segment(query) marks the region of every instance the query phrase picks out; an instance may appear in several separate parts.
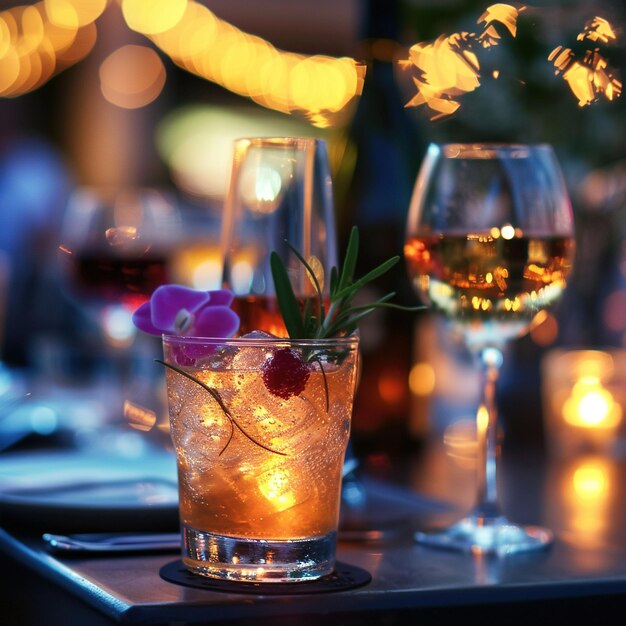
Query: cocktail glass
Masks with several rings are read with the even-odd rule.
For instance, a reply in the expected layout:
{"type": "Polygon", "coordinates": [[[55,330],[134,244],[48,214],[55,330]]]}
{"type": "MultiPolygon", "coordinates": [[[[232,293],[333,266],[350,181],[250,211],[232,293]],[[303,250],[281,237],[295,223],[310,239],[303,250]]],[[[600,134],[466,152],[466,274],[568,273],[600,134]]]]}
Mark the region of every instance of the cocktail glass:
{"type": "Polygon", "coordinates": [[[167,336],[163,337],[171,433],[177,454],[183,563],[194,573],[218,579],[264,582],[290,582],[312,580],[333,572],[334,564],[344,456],[348,440],[358,364],[358,337],[313,340],[289,340],[260,335],[231,339],[213,339],[167,336]]]}

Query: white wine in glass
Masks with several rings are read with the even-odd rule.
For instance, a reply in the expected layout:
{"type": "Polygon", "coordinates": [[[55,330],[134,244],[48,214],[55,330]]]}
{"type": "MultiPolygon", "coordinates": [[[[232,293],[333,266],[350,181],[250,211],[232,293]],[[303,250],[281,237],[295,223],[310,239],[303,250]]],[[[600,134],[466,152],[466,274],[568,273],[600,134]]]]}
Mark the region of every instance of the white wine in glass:
{"type": "Polygon", "coordinates": [[[506,342],[528,332],[536,315],[559,299],[566,287],[574,256],[574,226],[571,205],[554,152],[549,145],[431,144],[417,178],[408,217],[404,252],[409,273],[416,290],[433,311],[444,318],[450,331],[461,336],[483,371],[483,391],[476,418],[478,445],[477,503],[470,514],[449,528],[440,531],[415,533],[419,543],[483,554],[505,554],[543,548],[552,542],[552,532],[538,526],[524,527],[512,523],[501,513],[497,491],[497,430],[496,385],[506,342]]]}

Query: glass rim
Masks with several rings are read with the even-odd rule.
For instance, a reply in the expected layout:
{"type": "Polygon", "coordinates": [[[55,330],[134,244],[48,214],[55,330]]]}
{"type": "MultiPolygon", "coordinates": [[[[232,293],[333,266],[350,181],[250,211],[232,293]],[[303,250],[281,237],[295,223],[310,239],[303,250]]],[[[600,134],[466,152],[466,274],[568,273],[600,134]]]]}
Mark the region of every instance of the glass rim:
{"type": "Polygon", "coordinates": [[[332,347],[358,347],[360,340],[359,336],[354,334],[353,335],[331,338],[309,339],[298,339],[275,337],[235,337],[227,338],[172,335],[163,334],[161,337],[163,342],[171,344],[204,345],[217,345],[247,347],[259,347],[266,348],[274,346],[287,347],[300,347],[304,348],[311,347],[329,348],[332,347]]]}
{"type": "Polygon", "coordinates": [[[324,139],[313,136],[257,136],[253,137],[240,137],[234,140],[234,146],[239,147],[253,148],[256,147],[287,148],[296,148],[310,145],[318,143],[325,143],[324,139]]]}
{"type": "Polygon", "coordinates": [[[554,154],[553,146],[549,143],[493,142],[446,142],[444,143],[432,142],[428,146],[428,153],[437,150],[442,157],[450,159],[460,158],[471,159],[476,159],[497,158],[502,155],[511,156],[519,158],[525,157],[527,153],[544,152],[554,154]]]}

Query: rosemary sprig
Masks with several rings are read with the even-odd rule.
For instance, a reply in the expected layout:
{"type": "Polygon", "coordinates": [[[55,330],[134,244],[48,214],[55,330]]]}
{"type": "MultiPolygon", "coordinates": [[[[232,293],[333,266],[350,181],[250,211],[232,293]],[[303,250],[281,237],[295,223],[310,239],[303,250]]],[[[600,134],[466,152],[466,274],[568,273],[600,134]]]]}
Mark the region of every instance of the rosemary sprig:
{"type": "Polygon", "coordinates": [[[224,413],[230,424],[230,433],[226,443],[220,452],[219,457],[223,454],[231,442],[234,434],[235,427],[249,440],[253,443],[269,452],[280,455],[286,456],[286,453],[272,449],[258,441],[246,432],[235,419],[218,392],[184,370],[172,364],[156,358],[157,362],[181,375],[197,384],[209,393],[216,401],[224,413]]]}
{"type": "Polygon", "coordinates": [[[323,295],[319,280],[311,266],[294,247],[287,243],[304,267],[310,278],[315,290],[318,304],[316,312],[309,302],[302,308],[294,292],[283,261],[274,251],[271,255],[270,264],[275,286],[278,305],[289,336],[293,339],[320,339],[352,334],[356,328],[358,322],[376,309],[385,308],[408,311],[419,311],[423,306],[407,307],[388,302],[395,296],[395,292],[389,292],[374,302],[363,305],[353,305],[352,303],[359,290],[391,269],[400,259],[399,255],[392,257],[356,280],[354,276],[357,264],[359,248],[359,234],[357,226],[352,228],[341,270],[333,267],[330,274],[330,290],[328,311],[326,311],[323,295]]]}

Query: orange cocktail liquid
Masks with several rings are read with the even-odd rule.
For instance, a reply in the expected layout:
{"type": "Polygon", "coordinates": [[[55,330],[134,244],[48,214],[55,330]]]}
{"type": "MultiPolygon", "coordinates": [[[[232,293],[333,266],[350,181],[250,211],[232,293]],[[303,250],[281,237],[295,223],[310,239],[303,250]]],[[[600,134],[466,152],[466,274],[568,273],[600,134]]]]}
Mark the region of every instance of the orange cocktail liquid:
{"type": "Polygon", "coordinates": [[[218,393],[223,402],[223,406],[200,385],[171,370],[167,371],[172,439],[177,450],[179,473],[180,510],[182,525],[198,531],[237,537],[279,540],[320,536],[336,531],[338,521],[342,467],[349,433],[356,372],[356,352],[351,352],[339,363],[325,363],[322,370],[316,361],[310,361],[310,373],[303,391],[286,399],[273,394],[264,383],[263,366],[272,352],[258,348],[245,348],[229,356],[223,356],[219,368],[204,367],[184,368],[187,372],[218,393]],[[225,414],[224,406],[232,419],[225,414]]]}
{"type": "MultiPolygon", "coordinates": [[[[261,330],[277,337],[289,337],[275,297],[260,295],[248,295],[246,296],[236,296],[231,308],[240,316],[240,325],[239,334],[243,335],[256,330],[261,330]]],[[[317,312],[319,308],[319,302],[316,296],[299,297],[302,309],[309,301],[312,310],[317,312]]],[[[327,297],[324,302],[327,311],[330,303],[327,297]]]]}

